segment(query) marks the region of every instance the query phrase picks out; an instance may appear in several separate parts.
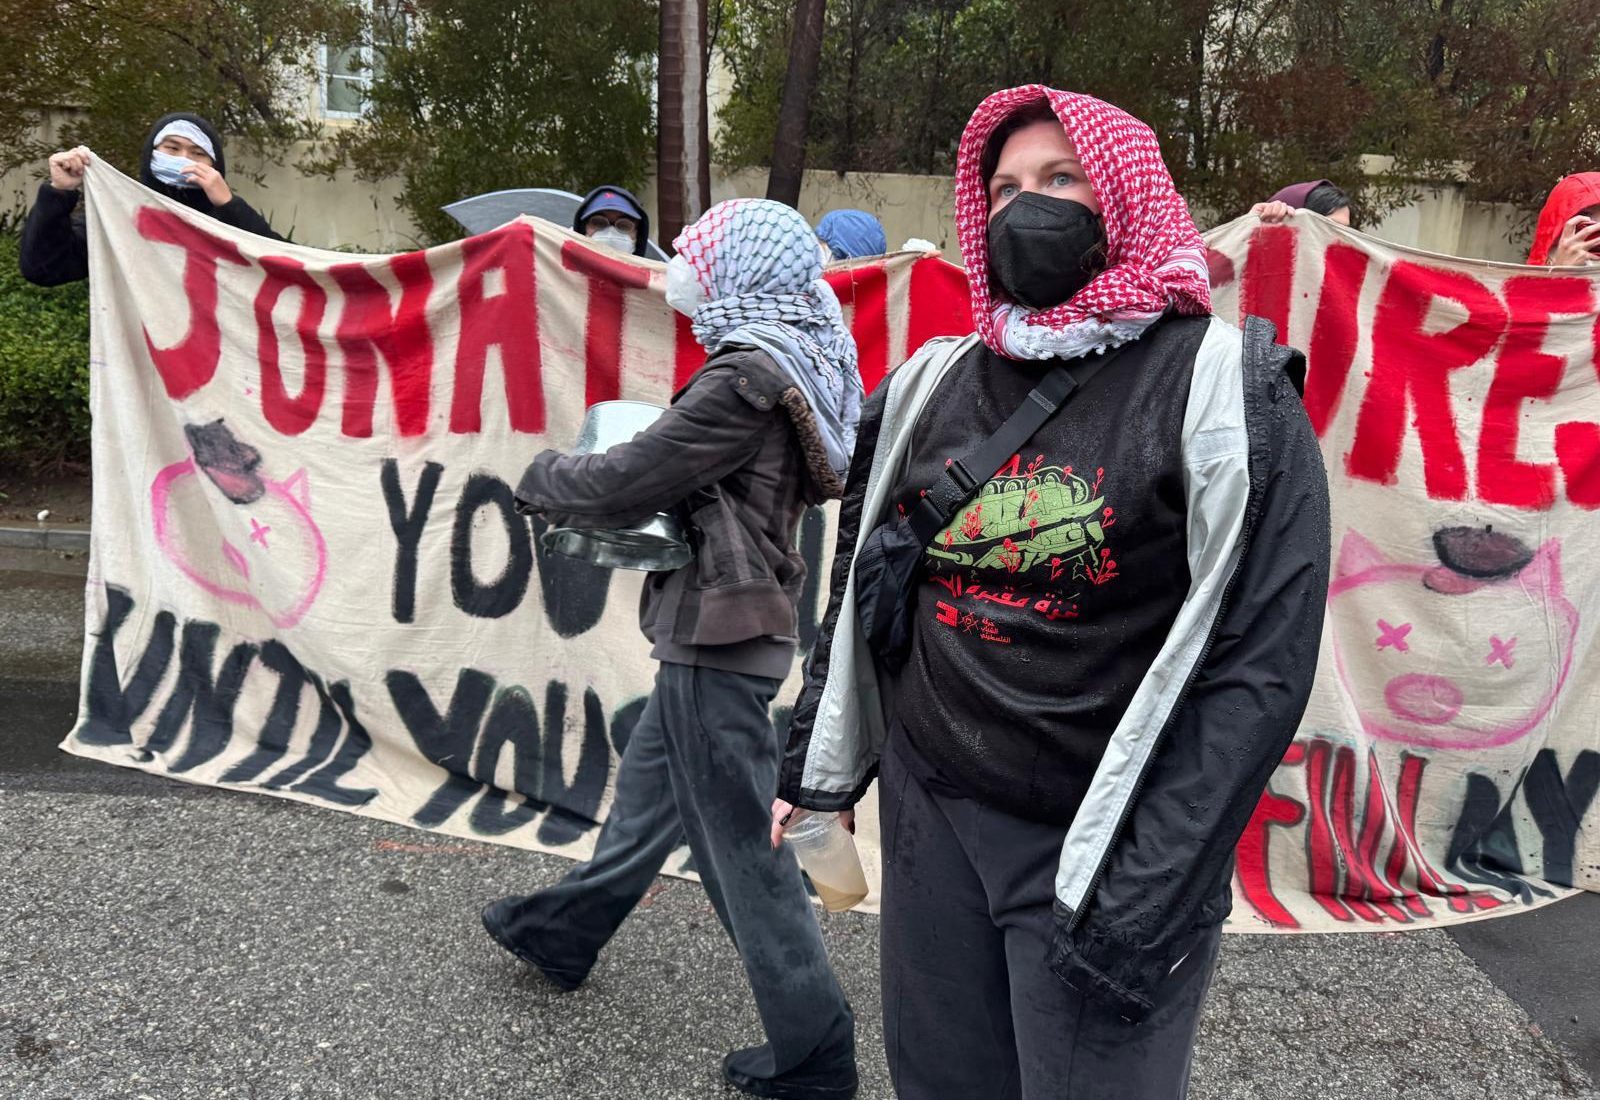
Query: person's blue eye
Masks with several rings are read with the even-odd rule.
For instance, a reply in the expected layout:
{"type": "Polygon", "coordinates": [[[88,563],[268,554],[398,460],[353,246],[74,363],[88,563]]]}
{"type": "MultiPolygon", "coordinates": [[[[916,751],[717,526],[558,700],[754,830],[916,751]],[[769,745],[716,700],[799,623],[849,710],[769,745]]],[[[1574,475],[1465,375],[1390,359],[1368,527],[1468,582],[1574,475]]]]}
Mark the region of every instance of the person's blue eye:
{"type": "Polygon", "coordinates": [[[1063,172],[1055,175],[1052,180],[1052,186],[1059,187],[1068,187],[1072,185],[1074,181],[1074,177],[1068,173],[1063,172]]]}
{"type": "Polygon", "coordinates": [[[1006,184],[1001,186],[998,192],[998,196],[1002,198],[1007,198],[1012,197],[1019,192],[1018,186],[1014,184],[1006,184]]]}

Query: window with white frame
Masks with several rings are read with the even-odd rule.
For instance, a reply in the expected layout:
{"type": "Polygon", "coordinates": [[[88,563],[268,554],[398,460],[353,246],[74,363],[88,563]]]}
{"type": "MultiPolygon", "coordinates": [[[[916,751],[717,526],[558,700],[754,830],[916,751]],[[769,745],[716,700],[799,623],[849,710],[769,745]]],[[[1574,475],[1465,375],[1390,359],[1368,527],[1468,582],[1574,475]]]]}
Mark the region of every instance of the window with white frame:
{"type": "Polygon", "coordinates": [[[321,51],[321,104],[324,117],[354,119],[366,114],[372,82],[383,70],[385,47],[404,41],[406,30],[406,6],[402,0],[370,0],[372,28],[362,44],[338,50],[323,47],[321,51]]]}

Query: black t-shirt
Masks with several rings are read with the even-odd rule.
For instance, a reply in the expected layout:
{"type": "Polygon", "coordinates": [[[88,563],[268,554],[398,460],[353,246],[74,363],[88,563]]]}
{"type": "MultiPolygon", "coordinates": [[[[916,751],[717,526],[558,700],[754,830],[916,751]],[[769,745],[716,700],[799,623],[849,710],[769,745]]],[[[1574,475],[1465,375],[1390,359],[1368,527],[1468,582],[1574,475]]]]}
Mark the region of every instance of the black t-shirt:
{"type": "MultiPolygon", "coordinates": [[[[894,714],[907,733],[923,778],[950,793],[981,800],[1023,818],[1069,825],[1119,719],[1159,650],[1187,593],[1189,582],[1181,438],[1193,364],[1209,318],[1168,318],[1158,322],[1074,394],[1023,449],[967,502],[924,554],[911,654],[896,686],[894,714]]],[[[907,511],[952,459],[975,451],[1015,410],[1054,362],[1021,362],[1000,357],[980,344],[948,372],[914,429],[907,469],[892,490],[895,507],[907,511]]]]}

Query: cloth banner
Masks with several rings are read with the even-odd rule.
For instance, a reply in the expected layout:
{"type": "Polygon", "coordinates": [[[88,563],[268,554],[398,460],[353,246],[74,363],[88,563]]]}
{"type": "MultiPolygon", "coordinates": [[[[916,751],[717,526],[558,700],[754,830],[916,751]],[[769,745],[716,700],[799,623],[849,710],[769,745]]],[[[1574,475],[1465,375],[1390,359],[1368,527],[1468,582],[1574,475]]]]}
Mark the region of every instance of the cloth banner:
{"type": "MultiPolygon", "coordinates": [[[[170,203],[96,159],[86,173],[92,304],[93,519],[80,716],[64,747],[73,753],[198,783],[266,793],[467,837],[582,857],[592,850],[620,754],[651,690],[655,666],[637,620],[642,573],[602,570],[542,550],[542,527],[514,513],[512,487],[538,450],[573,446],[587,406],[616,397],[664,404],[704,360],[685,320],[664,305],[665,265],[598,247],[554,224],[525,218],[465,241],[397,256],[356,256],[271,242],[170,203]]],[[[856,336],[868,388],[926,338],[970,328],[964,274],[939,258],[901,254],[828,268],[856,336]]],[[[811,573],[801,617],[806,644],[818,629],[832,516],[814,509],[800,535],[811,573]]],[[[868,813],[862,854],[876,860],[868,813]]],[[[781,700],[798,690],[798,662],[781,700]]],[[[666,869],[684,871],[684,851],[666,869]]]]}
{"type": "MultiPolygon", "coordinates": [[[[95,497],[80,716],[67,751],[197,783],[265,793],[470,838],[585,857],[604,818],[617,764],[655,671],[636,621],[640,578],[549,555],[512,507],[512,485],[539,449],[571,447],[589,404],[618,397],[664,404],[704,359],[685,322],[663,304],[664,266],[597,247],[553,224],[525,219],[469,240],[397,256],[353,256],[267,241],[178,207],[96,161],[86,176],[91,272],[95,497]]],[[[1219,314],[1263,313],[1312,358],[1307,400],[1331,472],[1337,567],[1318,682],[1307,720],[1241,843],[1233,927],[1248,931],[1386,930],[1498,915],[1600,884],[1600,654],[1592,644],[1600,583],[1579,549],[1600,530],[1600,397],[1593,279],[1409,253],[1314,218],[1275,228],[1244,218],[1209,235],[1219,314]]],[[[928,337],[971,330],[963,273],[939,258],[902,254],[827,268],[856,335],[868,389],[928,337]]],[[[801,606],[802,645],[815,638],[832,540],[832,511],[812,512],[799,536],[811,572],[801,606]]],[[[873,882],[877,859],[875,799],[863,804],[857,839],[873,882]]],[[[793,700],[799,664],[779,700],[793,700]]],[[[692,871],[679,852],[666,870],[692,871]]]]}
{"type": "Polygon", "coordinates": [[[1386,930],[1504,914],[1568,895],[1570,886],[1600,891],[1600,681],[1600,560],[1583,549],[1600,544],[1599,278],[1581,273],[1451,258],[1391,246],[1322,218],[1307,216],[1273,227],[1245,217],[1207,235],[1215,310],[1226,318],[1260,314],[1276,323],[1282,340],[1309,353],[1305,404],[1320,440],[1331,486],[1334,566],[1317,679],[1306,718],[1239,846],[1233,924],[1263,930],[1386,930]]]}

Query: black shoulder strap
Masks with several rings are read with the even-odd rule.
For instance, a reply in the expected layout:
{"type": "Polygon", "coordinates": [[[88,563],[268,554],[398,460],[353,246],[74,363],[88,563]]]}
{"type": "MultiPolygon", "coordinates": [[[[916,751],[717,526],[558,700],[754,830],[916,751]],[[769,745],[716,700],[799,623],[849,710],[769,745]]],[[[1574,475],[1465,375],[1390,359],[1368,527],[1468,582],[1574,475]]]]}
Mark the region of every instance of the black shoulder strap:
{"type": "Polygon", "coordinates": [[[920,503],[909,517],[912,530],[925,546],[946,527],[956,513],[993,474],[1015,455],[1070,397],[1074,391],[1084,385],[1128,345],[1123,345],[1115,350],[1098,355],[1091,361],[1077,360],[1055,366],[994,434],[976,450],[951,462],[939,479],[924,492],[920,503]]]}

